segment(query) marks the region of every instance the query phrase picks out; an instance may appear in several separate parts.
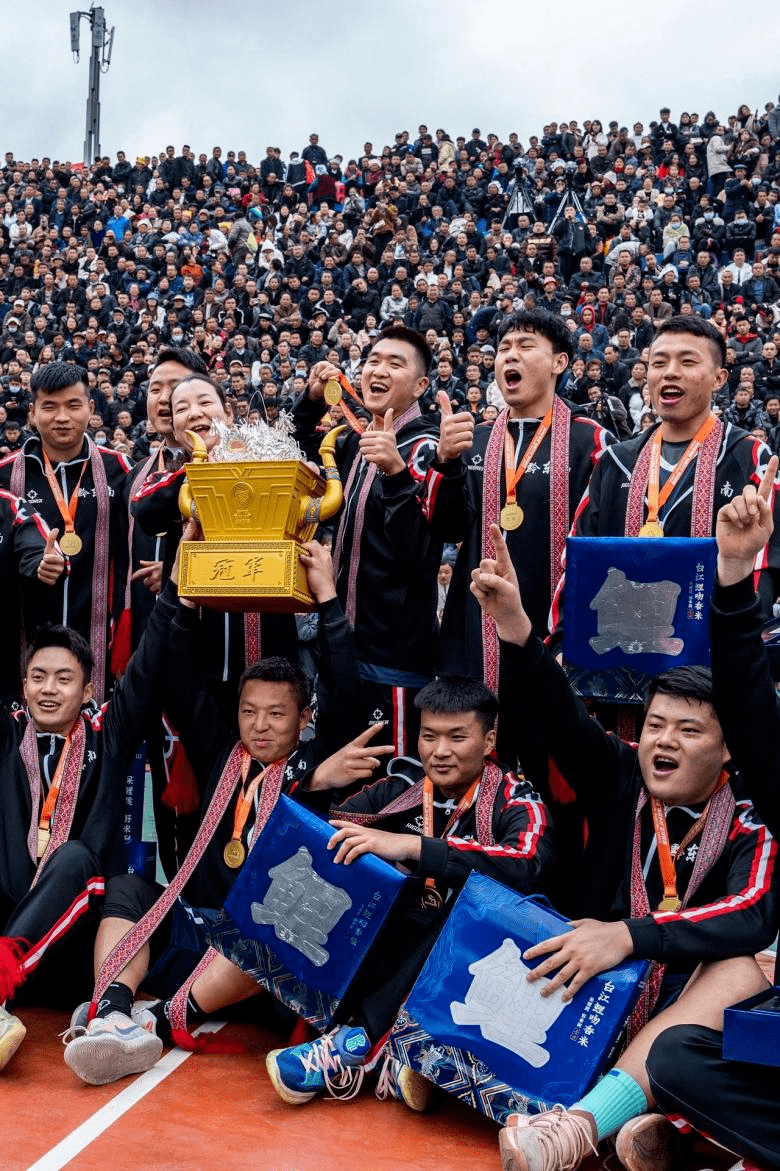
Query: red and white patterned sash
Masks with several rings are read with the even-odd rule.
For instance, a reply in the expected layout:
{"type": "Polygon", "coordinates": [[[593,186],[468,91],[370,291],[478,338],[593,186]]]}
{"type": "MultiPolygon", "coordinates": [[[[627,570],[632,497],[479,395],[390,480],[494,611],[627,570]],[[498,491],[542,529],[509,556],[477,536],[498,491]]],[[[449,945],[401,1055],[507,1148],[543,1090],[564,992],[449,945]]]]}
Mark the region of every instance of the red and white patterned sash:
{"type": "MultiPolygon", "coordinates": [[[[557,393],[554,397],[550,444],[551,458],[549,481],[550,509],[550,545],[549,558],[550,592],[553,598],[562,571],[561,562],[570,525],[568,481],[570,428],[571,411],[557,393]]],[[[504,484],[504,438],[508,422],[508,409],[504,409],[494,423],[485,453],[482,501],[482,558],[495,558],[495,550],[490,531],[491,523],[499,524],[504,484]]],[[[483,654],[483,671],[485,684],[494,691],[498,689],[499,660],[499,647],[494,620],[483,611],[481,617],[483,654]]]]}
{"type": "MultiPolygon", "coordinates": [[[[245,751],[240,741],[232,749],[218,781],[213,795],[191,847],[179,870],[155,903],[136,924],[132,926],[106,958],[96,979],[91,1012],[93,1017],[98,1002],[110,984],[147,941],[160,924],[189,880],[213,836],[230,802],[240,778],[245,751]]],[[[281,792],[287,757],[270,767],[263,782],[250,849],[269,817],[281,792]]]]}
{"type": "MultiPolygon", "coordinates": [[[[717,462],[723,435],[723,423],[719,418],[703,443],[696,458],[691,515],[691,537],[708,537],[712,535],[712,523],[717,462]]],[[[646,517],[646,497],[652,452],[652,442],[646,442],[642,448],[631,476],[625,521],[625,537],[637,537],[646,517]]]]}
{"type": "MultiPolygon", "coordinates": [[[[107,479],[101,453],[90,437],[86,437],[95,491],[97,515],[95,526],[92,583],[90,641],[95,664],[92,679],[95,698],[98,704],[102,704],[105,697],[105,688],[107,657],[107,631],[110,606],[109,589],[109,503],[107,479]]],[[[10,480],[10,490],[19,497],[25,498],[25,456],[21,451],[13,463],[10,480]]]]}
{"type": "MultiPolygon", "coordinates": [[[[502,770],[493,761],[487,761],[485,765],[476,796],[475,809],[477,840],[481,846],[487,847],[495,844],[492,827],[493,812],[496,795],[504,777],[502,770]]],[[[366,814],[340,811],[337,807],[331,810],[331,816],[359,824],[368,825],[390,817],[422,806],[423,794],[423,781],[421,778],[378,813],[366,814]]]]}
{"type": "Polygon", "coordinates": [[[72,739],[60,789],[52,819],[50,839],[41,859],[37,858],[37,834],[40,812],[42,788],[36,732],[32,719],[29,720],[19,748],[19,753],[25,767],[30,788],[32,810],[27,842],[28,851],[37,868],[31,887],[36,885],[46,864],[56,849],[69,839],[80,787],[86,740],[85,718],[80,714],[72,730],[72,739]]]}
{"type": "MultiPolygon", "coordinates": [[[[735,810],[735,801],[729,784],[721,787],[712,797],[707,817],[700,840],[693,872],[681,902],[681,910],[685,909],[703,881],[721,855],[727,841],[735,810]]],[[[651,912],[641,861],[641,812],[648,799],[647,791],[643,786],[637,802],[634,831],[631,876],[631,918],[642,918],[651,912]]],[[[632,1039],[648,1021],[657,1001],[667,964],[652,961],[646,984],[628,1022],[628,1039],[632,1039]]]]}
{"type": "Polygon", "coordinates": [[[261,622],[259,613],[249,611],[244,613],[244,633],[245,667],[258,663],[261,657],[261,622]]]}
{"type": "MultiPolygon", "coordinates": [[[[354,628],[356,609],[356,586],[360,557],[360,549],[367,501],[378,470],[376,464],[368,464],[363,482],[360,487],[356,505],[348,572],[346,605],[345,612],[349,622],[354,628]]],[[[333,549],[334,577],[337,581],[342,557],[348,512],[356,481],[365,462],[361,454],[357,452],[344,489],[344,503],[333,549]]],[[[410,422],[421,415],[419,404],[416,400],[393,424],[393,430],[396,435],[410,422]]]]}

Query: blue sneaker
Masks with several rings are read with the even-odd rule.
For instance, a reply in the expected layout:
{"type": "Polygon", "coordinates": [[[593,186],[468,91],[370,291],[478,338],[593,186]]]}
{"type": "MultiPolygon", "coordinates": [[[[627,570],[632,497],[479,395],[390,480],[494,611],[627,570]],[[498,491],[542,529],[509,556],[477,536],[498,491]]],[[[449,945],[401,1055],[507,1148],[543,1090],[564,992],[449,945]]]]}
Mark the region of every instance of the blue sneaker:
{"type": "Polygon", "coordinates": [[[326,1091],[333,1097],[347,1099],[357,1095],[363,1078],[363,1062],[371,1047],[370,1039],[362,1028],[344,1025],[314,1041],[285,1049],[274,1050],[267,1055],[266,1064],[271,1083],[282,1100],[293,1105],[304,1104],[321,1092],[326,1091]]]}

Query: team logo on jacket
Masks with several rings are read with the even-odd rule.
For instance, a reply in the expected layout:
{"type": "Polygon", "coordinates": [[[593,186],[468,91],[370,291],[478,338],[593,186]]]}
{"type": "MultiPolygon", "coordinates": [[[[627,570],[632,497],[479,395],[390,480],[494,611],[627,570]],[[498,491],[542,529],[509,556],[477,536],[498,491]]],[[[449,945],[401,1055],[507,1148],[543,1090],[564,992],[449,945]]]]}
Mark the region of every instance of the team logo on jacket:
{"type": "Polygon", "coordinates": [[[424,481],[431,461],[435,456],[437,441],[429,437],[425,437],[416,442],[412,447],[407,463],[410,472],[415,480],[420,483],[424,481]]]}

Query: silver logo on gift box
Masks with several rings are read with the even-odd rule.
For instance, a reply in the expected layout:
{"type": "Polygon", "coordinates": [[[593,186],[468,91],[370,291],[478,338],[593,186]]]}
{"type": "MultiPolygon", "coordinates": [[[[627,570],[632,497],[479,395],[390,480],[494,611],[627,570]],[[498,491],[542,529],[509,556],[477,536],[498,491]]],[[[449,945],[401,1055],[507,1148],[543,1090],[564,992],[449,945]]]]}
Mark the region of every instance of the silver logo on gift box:
{"type": "Polygon", "coordinates": [[[451,1002],[450,1011],[453,1023],[479,1027],[484,1038],[513,1052],[535,1068],[545,1065],[551,1056],[543,1046],[547,1032],[567,1005],[561,999],[564,989],[559,988],[548,998],[541,997],[541,991],[551,981],[544,977],[532,984],[526,980],[530,968],[523,962],[519,949],[511,939],[505,939],[500,948],[470,965],[468,970],[474,978],[463,1002],[451,1002]]]}
{"type": "Polygon", "coordinates": [[[681,588],[674,580],[650,583],[631,581],[620,568],[611,567],[604,582],[590,604],[590,608],[598,612],[598,636],[590,639],[590,645],[597,654],[604,654],[618,647],[626,654],[655,653],[676,656],[682,652],[684,645],[683,639],[674,637],[673,619],[681,588]]]}
{"type": "Polygon", "coordinates": [[[273,925],[276,937],[299,951],[316,966],[322,967],[331,957],[325,947],[330,932],[342,916],[352,905],[352,900],[346,892],[320,877],[312,867],[312,856],[306,847],[300,846],[296,853],[270,870],[271,884],[262,902],[252,902],[251,907],[252,920],[258,924],[273,925]]]}

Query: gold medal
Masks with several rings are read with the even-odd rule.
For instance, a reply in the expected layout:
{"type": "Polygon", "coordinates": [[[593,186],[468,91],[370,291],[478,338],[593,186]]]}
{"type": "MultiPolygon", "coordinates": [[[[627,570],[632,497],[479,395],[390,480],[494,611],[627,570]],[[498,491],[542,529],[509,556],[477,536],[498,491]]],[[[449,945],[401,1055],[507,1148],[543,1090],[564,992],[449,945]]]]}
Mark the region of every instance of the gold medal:
{"type": "Polygon", "coordinates": [[[37,855],[38,859],[42,858],[45,852],[48,847],[51,835],[50,830],[51,829],[39,827],[37,833],[37,855]]]}
{"type": "Polygon", "coordinates": [[[331,379],[325,384],[324,394],[324,398],[327,403],[332,406],[340,402],[342,398],[342,389],[340,383],[335,379],[331,379]]]}
{"type": "Polygon", "coordinates": [[[443,900],[441,894],[435,886],[426,886],[420,898],[420,904],[421,908],[429,910],[440,910],[443,905],[443,900]]]}
{"type": "Polygon", "coordinates": [[[662,899],[657,908],[658,911],[668,911],[675,912],[680,910],[681,905],[681,901],[675,897],[669,896],[662,899]]]}
{"type": "Polygon", "coordinates": [[[74,531],[65,531],[59,541],[60,547],[63,553],[68,556],[72,556],[78,554],[82,548],[82,541],[78,534],[74,531]]]}
{"type": "Polygon", "coordinates": [[[232,869],[237,869],[242,865],[246,857],[246,850],[243,844],[240,840],[233,839],[224,847],[223,856],[226,865],[232,869]]]}
{"type": "Polygon", "coordinates": [[[665,535],[662,525],[657,521],[650,521],[642,525],[639,531],[639,537],[644,538],[661,538],[665,535]]]}
{"type": "Polygon", "coordinates": [[[506,530],[516,530],[521,526],[524,520],[524,513],[522,508],[516,503],[510,502],[503,507],[500,514],[500,523],[502,528],[506,530]]]}

